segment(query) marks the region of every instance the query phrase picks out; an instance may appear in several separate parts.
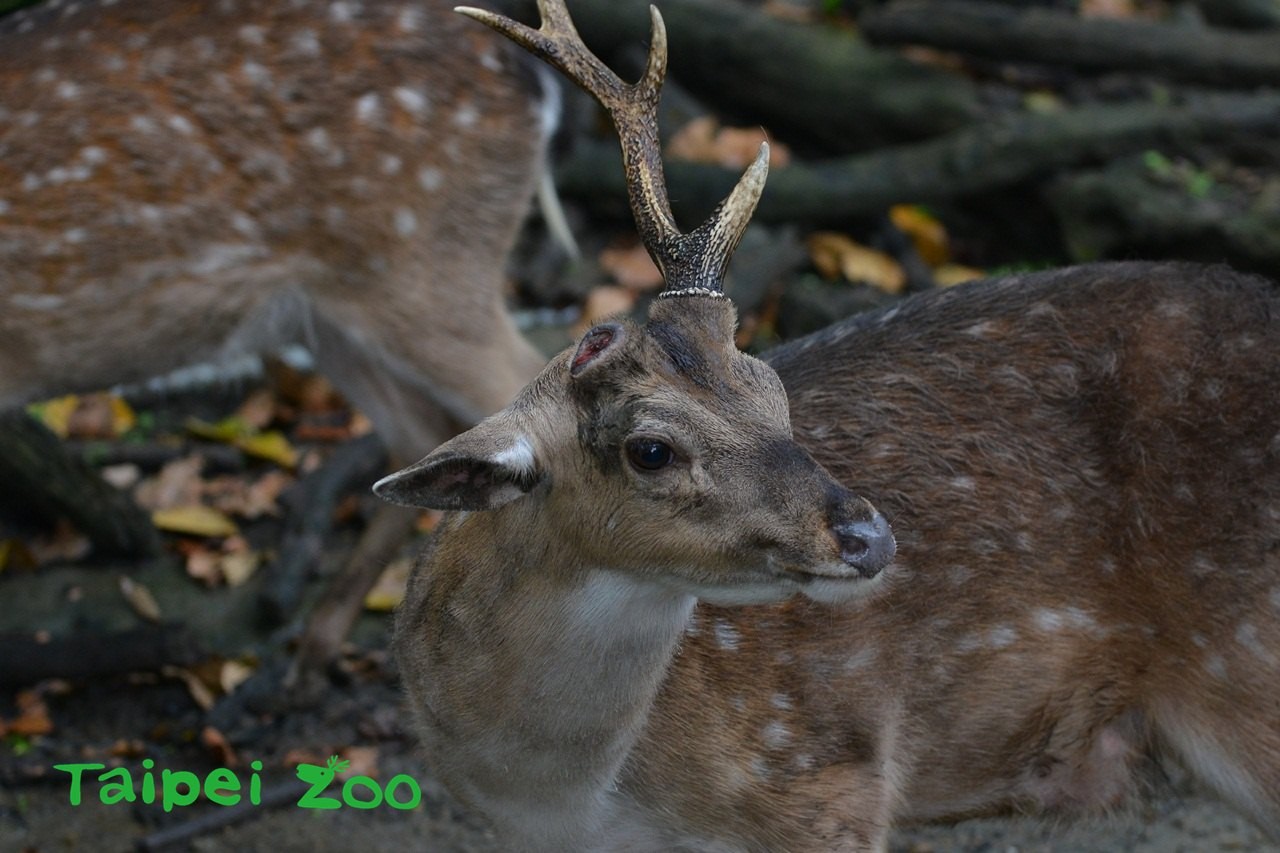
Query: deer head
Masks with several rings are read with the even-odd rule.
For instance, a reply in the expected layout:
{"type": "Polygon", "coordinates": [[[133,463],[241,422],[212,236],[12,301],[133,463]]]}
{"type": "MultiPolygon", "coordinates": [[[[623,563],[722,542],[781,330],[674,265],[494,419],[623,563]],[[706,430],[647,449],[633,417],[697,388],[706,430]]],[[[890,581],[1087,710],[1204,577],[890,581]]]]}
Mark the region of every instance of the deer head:
{"type": "Polygon", "coordinates": [[[643,325],[621,319],[598,324],[551,362],[511,405],[415,464],[378,482],[374,491],[385,499],[417,507],[505,512],[527,546],[550,549],[570,564],[656,576],[713,603],[744,603],[777,600],[799,592],[824,602],[855,596],[894,558],[895,546],[888,525],[870,503],[841,486],[792,439],[786,392],[773,369],[734,347],[735,309],[723,291],[724,271],[763,189],[767,166],[767,145],[708,221],[687,235],[677,228],[666,197],[655,116],[666,64],[666,38],[661,16],[652,9],[653,35],[646,73],[636,85],[625,84],[584,47],[560,1],[539,0],[542,22],[539,31],[481,10],[461,9],[552,63],[597,98],[610,113],[620,134],[629,196],[645,245],[667,282],[643,325]]]}

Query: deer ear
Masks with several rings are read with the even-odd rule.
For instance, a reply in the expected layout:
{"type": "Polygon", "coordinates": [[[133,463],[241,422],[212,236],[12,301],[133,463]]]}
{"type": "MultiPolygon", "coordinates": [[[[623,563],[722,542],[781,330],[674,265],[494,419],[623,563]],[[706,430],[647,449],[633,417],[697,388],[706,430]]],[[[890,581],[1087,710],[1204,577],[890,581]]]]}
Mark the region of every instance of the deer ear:
{"type": "Polygon", "coordinates": [[[454,438],[420,461],[380,480],[372,487],[376,495],[390,502],[409,506],[446,510],[486,510],[496,508],[526,494],[540,479],[531,443],[525,436],[502,431],[508,442],[504,445],[494,440],[498,436],[488,435],[485,422],[472,430],[454,438]]]}

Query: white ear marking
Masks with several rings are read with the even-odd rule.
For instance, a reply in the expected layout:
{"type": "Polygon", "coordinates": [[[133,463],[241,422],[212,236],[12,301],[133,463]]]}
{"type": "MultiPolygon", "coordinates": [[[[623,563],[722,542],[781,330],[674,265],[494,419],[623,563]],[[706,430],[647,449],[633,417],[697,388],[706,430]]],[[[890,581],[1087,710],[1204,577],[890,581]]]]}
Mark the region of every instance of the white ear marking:
{"type": "Polygon", "coordinates": [[[494,464],[512,467],[520,471],[531,471],[534,467],[534,458],[532,446],[528,438],[524,435],[519,435],[512,445],[494,455],[491,460],[494,464]]]}

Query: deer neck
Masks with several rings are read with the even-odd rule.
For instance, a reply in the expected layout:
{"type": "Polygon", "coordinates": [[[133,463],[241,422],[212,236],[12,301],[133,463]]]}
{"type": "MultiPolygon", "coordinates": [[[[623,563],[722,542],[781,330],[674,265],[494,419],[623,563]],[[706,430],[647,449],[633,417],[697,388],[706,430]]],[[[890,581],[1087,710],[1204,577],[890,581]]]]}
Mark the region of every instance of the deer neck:
{"type": "Polygon", "coordinates": [[[505,508],[462,518],[467,534],[440,537],[443,543],[420,570],[397,632],[401,659],[420,670],[420,678],[406,677],[424,707],[429,756],[447,783],[521,837],[548,849],[576,849],[609,818],[609,794],[625,759],[641,733],[697,599],[654,581],[577,563],[551,545],[510,538],[512,529],[530,529],[503,519],[505,508]],[[484,544],[483,548],[458,547],[463,541],[484,544]]]}

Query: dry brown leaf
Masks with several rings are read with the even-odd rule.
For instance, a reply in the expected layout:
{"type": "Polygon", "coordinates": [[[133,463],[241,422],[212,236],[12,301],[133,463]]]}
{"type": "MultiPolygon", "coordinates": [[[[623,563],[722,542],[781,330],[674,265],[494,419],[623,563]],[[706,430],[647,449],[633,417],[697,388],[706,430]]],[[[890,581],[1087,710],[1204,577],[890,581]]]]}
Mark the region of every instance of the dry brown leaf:
{"type": "Polygon", "coordinates": [[[235,552],[222,555],[218,563],[219,570],[223,578],[229,587],[238,587],[250,579],[257,569],[261,561],[261,553],[254,551],[235,552]]]}
{"type": "Polygon", "coordinates": [[[769,168],[782,168],[790,163],[791,155],[786,145],[770,140],[762,128],[722,128],[714,118],[703,116],[692,120],[674,134],[667,146],[666,153],[670,158],[717,165],[737,170],[744,169],[754,161],[763,142],[770,141],[769,168]]]}
{"type": "Polygon", "coordinates": [[[140,617],[152,622],[159,622],[161,618],[161,611],[157,601],[146,586],[133,580],[127,576],[121,576],[119,583],[120,591],[132,610],[140,617]]]}
{"type": "Polygon", "coordinates": [[[938,220],[919,206],[902,204],[890,208],[889,216],[895,227],[909,236],[917,252],[930,267],[935,267],[947,262],[949,258],[949,240],[946,230],[938,220]]]}
{"type": "Polygon", "coordinates": [[[135,499],[141,507],[152,511],[199,503],[204,487],[200,476],[204,462],[200,456],[193,455],[168,462],[156,476],[143,481],[135,491],[135,499]]]}
{"type": "Polygon", "coordinates": [[[93,549],[89,539],[81,533],[67,519],[58,519],[51,531],[28,541],[26,551],[37,566],[56,561],[75,561],[83,558],[93,549]]]}
{"type": "Polygon", "coordinates": [[[277,404],[275,394],[269,389],[262,388],[254,391],[246,398],[236,410],[235,417],[250,427],[256,430],[264,430],[274,421],[276,414],[276,408],[277,404]]]}
{"type": "Polygon", "coordinates": [[[249,679],[255,673],[255,668],[241,661],[234,660],[223,661],[219,674],[219,684],[223,692],[227,694],[232,693],[239,686],[249,679]]]}
{"type": "Polygon", "coordinates": [[[403,601],[406,587],[412,568],[412,560],[407,557],[401,557],[388,564],[364,599],[364,607],[369,610],[380,612],[391,612],[403,601]]]}
{"type": "Polygon", "coordinates": [[[626,288],[639,291],[652,290],[662,285],[663,279],[661,273],[646,250],[642,245],[637,244],[629,247],[608,247],[599,254],[599,263],[602,269],[609,274],[616,283],[626,288]]]}
{"type": "Polygon", "coordinates": [[[35,690],[18,691],[15,701],[19,715],[3,724],[8,733],[26,736],[33,736],[49,734],[55,729],[48,712],[48,708],[41,693],[35,690]]]}
{"type": "Polygon", "coordinates": [[[814,265],[822,275],[830,280],[842,277],[851,282],[861,282],[891,294],[900,294],[906,286],[906,275],[900,264],[886,254],[862,245],[842,234],[831,232],[818,232],[811,235],[806,242],[814,265]]]}
{"type": "Polygon", "coordinates": [[[584,303],[582,316],[575,326],[574,336],[579,336],[593,325],[607,317],[628,311],[634,306],[636,296],[633,292],[621,287],[602,285],[592,289],[584,303]]]}
{"type": "Polygon", "coordinates": [[[219,565],[221,555],[203,546],[189,549],[186,556],[185,565],[186,573],[192,578],[199,581],[209,587],[217,586],[223,580],[219,565]]]}
{"type": "Polygon", "coordinates": [[[88,440],[100,439],[105,440],[117,438],[136,424],[136,415],[125,401],[117,396],[105,393],[95,393],[80,397],[77,404],[69,414],[66,423],[66,437],[88,440]]]}
{"type": "Polygon", "coordinates": [[[230,768],[238,766],[240,762],[235,750],[222,732],[213,726],[204,726],[200,733],[200,742],[210,753],[218,766],[230,768]]]}
{"type": "Polygon", "coordinates": [[[142,478],[142,472],[140,467],[132,463],[122,463],[99,468],[99,473],[103,480],[113,487],[122,491],[128,491],[138,484],[142,478]]]}
{"type": "Polygon", "coordinates": [[[933,270],[934,283],[940,287],[949,287],[966,282],[982,278],[987,274],[982,270],[958,264],[945,264],[933,270]]]}
{"type": "Polygon", "coordinates": [[[377,747],[369,746],[349,746],[339,751],[339,755],[350,763],[346,770],[337,774],[338,778],[345,779],[359,775],[363,775],[376,778],[379,774],[378,759],[379,751],[377,747]]]}
{"type": "Polygon", "coordinates": [[[224,513],[251,520],[266,516],[278,516],[281,512],[278,502],[279,495],[294,482],[294,477],[286,471],[272,469],[251,483],[242,476],[228,475],[211,479],[205,482],[204,494],[213,506],[224,513]]]}
{"type": "Polygon", "coordinates": [[[216,702],[216,698],[213,692],[198,675],[187,669],[171,665],[164,665],[161,670],[163,675],[181,680],[187,689],[189,694],[198,707],[206,711],[210,710],[216,702]]]}

